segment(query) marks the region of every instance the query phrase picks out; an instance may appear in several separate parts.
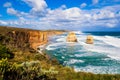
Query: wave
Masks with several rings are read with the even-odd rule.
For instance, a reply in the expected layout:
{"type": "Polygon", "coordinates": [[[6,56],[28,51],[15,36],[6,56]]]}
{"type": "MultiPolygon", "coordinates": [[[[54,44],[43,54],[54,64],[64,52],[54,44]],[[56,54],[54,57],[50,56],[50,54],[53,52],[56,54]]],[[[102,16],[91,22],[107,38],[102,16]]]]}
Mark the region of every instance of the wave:
{"type": "Polygon", "coordinates": [[[64,61],[64,64],[69,65],[77,63],[84,63],[84,61],[83,60],[71,59],[68,61],[64,61]]]}
{"type": "Polygon", "coordinates": [[[88,45],[90,46],[84,46],[84,48],[88,51],[96,52],[100,53],[105,54],[109,57],[113,59],[119,60],[118,59],[120,60],[120,58],[119,51],[120,53],[120,48],[113,48],[100,46],[88,45]]]}
{"type": "Polygon", "coordinates": [[[66,57],[63,56],[60,58],[64,59],[66,57]]]}
{"type": "Polygon", "coordinates": [[[106,55],[109,57],[116,60],[120,60],[120,56],[119,55],[113,56],[115,55],[106,55]]]}
{"type": "Polygon", "coordinates": [[[79,31],[72,31],[76,34],[85,34],[83,32],[79,31]]]}
{"type": "Polygon", "coordinates": [[[56,39],[57,42],[66,42],[66,37],[64,37],[56,39]]]}
{"type": "Polygon", "coordinates": [[[105,36],[107,39],[105,42],[108,44],[112,45],[116,47],[120,48],[120,42],[119,44],[120,40],[119,38],[117,38],[109,36],[105,36]]]}
{"type": "Polygon", "coordinates": [[[86,36],[80,35],[82,36],[78,35],[77,36],[78,42],[85,41],[86,41],[86,36]]]}
{"type": "Polygon", "coordinates": [[[89,65],[85,67],[78,67],[74,66],[74,68],[76,72],[81,71],[86,72],[90,72],[98,74],[100,73],[101,74],[107,74],[105,73],[109,74],[107,73],[112,74],[118,74],[119,73],[119,69],[118,71],[119,68],[115,68],[114,66],[93,66],[89,65]]]}
{"type": "Polygon", "coordinates": [[[51,43],[53,44],[49,44],[46,48],[48,50],[55,50],[57,47],[58,46],[65,44],[63,43],[51,43]]]}
{"type": "Polygon", "coordinates": [[[46,45],[40,45],[39,47],[38,45],[38,50],[37,50],[39,53],[43,53],[42,52],[45,48],[46,45]]]}
{"type": "MultiPolygon", "coordinates": [[[[45,48],[48,50],[58,51],[52,55],[58,56],[57,57],[59,61],[59,58],[63,63],[64,61],[63,65],[73,66],[75,69],[75,71],[83,71],[97,73],[108,73],[106,72],[113,73],[120,73],[120,71],[117,69],[120,69],[118,64],[116,62],[114,63],[114,61],[115,61],[119,62],[120,60],[120,54],[119,56],[120,48],[120,39],[116,37],[110,36],[95,36],[93,35],[94,40],[94,44],[87,44],[85,43],[87,35],[86,34],[82,35],[78,33],[76,33],[77,35],[76,34],[78,41],[78,43],[66,42],[66,35],[62,36],[63,37],[59,36],[54,39],[54,41],[58,43],[54,43],[50,44],[45,48]],[[101,63],[99,66],[97,66],[93,65],[93,66],[88,63],[87,63],[86,59],[90,57],[91,58],[93,57],[94,59],[94,56],[96,61],[96,58],[100,58],[97,60],[101,60],[109,63],[110,61],[110,64],[114,64],[113,65],[108,68],[109,67],[106,63],[103,67],[101,63]],[[74,54],[68,54],[71,53],[70,50],[72,48],[68,48],[72,46],[73,48],[73,44],[75,46],[73,50],[74,54]],[[84,67],[81,65],[87,64],[84,67]],[[60,49],[60,50],[58,49],[59,47],[60,49]],[[111,62],[112,60],[113,62],[111,62]],[[68,46],[69,45],[71,46],[68,46]],[[68,53],[65,53],[66,52],[68,53]],[[61,54],[58,54],[59,53],[61,54]],[[81,59],[83,60],[80,60],[81,59]],[[116,67],[118,68],[115,68],[116,67]]],[[[89,60],[88,62],[90,62],[89,60]]]]}
{"type": "Polygon", "coordinates": [[[119,44],[120,40],[120,39],[116,37],[107,36],[101,37],[103,36],[94,36],[95,39],[100,40],[109,45],[113,45],[112,46],[120,48],[120,42],[119,44]]]}
{"type": "Polygon", "coordinates": [[[86,57],[91,56],[95,56],[95,54],[91,53],[83,53],[81,54],[76,54],[73,56],[78,57],[86,57]]]}
{"type": "Polygon", "coordinates": [[[55,50],[57,48],[51,48],[51,46],[47,46],[46,49],[49,50],[55,50]]]}
{"type": "MultiPolygon", "coordinates": [[[[119,44],[120,40],[119,38],[117,38],[109,36],[93,36],[94,38],[94,44],[86,44],[85,42],[85,38],[83,38],[84,40],[80,39],[79,38],[78,43],[87,51],[89,52],[87,53],[94,52],[105,54],[109,57],[113,59],[119,60],[118,59],[120,60],[120,54],[119,56],[120,48],[120,42],[119,44]]],[[[83,55],[79,55],[77,56],[81,56],[83,55]]]]}

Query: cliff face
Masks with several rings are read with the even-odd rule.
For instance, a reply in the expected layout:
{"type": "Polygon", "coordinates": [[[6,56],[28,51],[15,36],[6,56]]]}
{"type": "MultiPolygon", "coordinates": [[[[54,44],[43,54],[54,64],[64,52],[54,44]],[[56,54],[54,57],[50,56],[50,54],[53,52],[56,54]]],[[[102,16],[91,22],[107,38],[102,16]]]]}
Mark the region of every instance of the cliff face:
{"type": "Polygon", "coordinates": [[[27,47],[28,49],[28,47],[36,50],[38,46],[45,44],[48,42],[48,37],[51,36],[58,34],[62,34],[64,32],[62,31],[10,31],[12,32],[8,32],[7,36],[9,36],[10,40],[8,42],[9,44],[13,44],[11,45],[19,48],[23,48],[23,49],[27,47]]]}
{"type": "Polygon", "coordinates": [[[29,34],[30,35],[29,39],[30,47],[35,49],[40,45],[46,44],[48,41],[48,37],[47,32],[34,31],[30,31],[29,34]]]}

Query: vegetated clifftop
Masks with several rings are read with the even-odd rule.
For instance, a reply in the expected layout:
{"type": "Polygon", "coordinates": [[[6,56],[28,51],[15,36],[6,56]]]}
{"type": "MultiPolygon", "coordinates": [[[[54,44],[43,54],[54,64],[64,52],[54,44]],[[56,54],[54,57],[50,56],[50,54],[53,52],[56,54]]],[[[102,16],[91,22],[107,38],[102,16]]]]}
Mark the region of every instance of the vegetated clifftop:
{"type": "Polygon", "coordinates": [[[48,37],[51,36],[64,33],[66,31],[53,30],[41,31],[37,30],[23,29],[18,28],[17,30],[17,28],[13,28],[7,27],[8,28],[4,27],[0,27],[0,30],[4,30],[5,28],[5,31],[1,31],[0,34],[1,34],[7,37],[7,39],[4,39],[3,43],[9,45],[9,44],[15,47],[23,49],[23,50],[27,48],[31,48],[36,50],[38,46],[45,44],[48,42],[48,37]]]}

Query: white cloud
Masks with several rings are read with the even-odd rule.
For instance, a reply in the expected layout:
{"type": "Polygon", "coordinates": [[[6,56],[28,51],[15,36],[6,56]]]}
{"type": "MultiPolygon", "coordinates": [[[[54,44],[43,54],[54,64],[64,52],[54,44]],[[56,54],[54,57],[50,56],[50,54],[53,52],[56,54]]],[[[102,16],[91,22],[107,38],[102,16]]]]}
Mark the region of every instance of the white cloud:
{"type": "Polygon", "coordinates": [[[11,7],[13,5],[9,2],[7,2],[2,6],[7,7],[11,7]]]}
{"type": "Polygon", "coordinates": [[[87,6],[87,4],[86,3],[82,3],[80,6],[80,8],[83,8],[87,6]]]}
{"type": "Polygon", "coordinates": [[[33,8],[30,10],[31,14],[35,15],[42,16],[46,13],[47,9],[46,11],[47,6],[47,2],[46,4],[45,0],[22,0],[29,5],[29,6],[33,8]]]}
{"type": "Polygon", "coordinates": [[[103,10],[105,9],[101,10],[97,13],[96,12],[93,16],[93,19],[101,19],[114,18],[115,17],[115,13],[111,11],[107,10],[103,10]]]}
{"type": "MultiPolygon", "coordinates": [[[[48,26],[55,26],[51,28],[57,28],[55,27],[62,29],[60,28],[67,29],[74,29],[72,28],[76,29],[76,28],[78,29],[79,28],[95,26],[102,26],[111,27],[109,28],[117,27],[115,26],[119,23],[117,19],[114,18],[116,18],[116,14],[118,13],[116,13],[110,9],[108,10],[106,10],[106,7],[101,9],[86,10],[82,10],[79,8],[76,7],[67,9],[63,10],[61,9],[51,10],[49,11],[49,15],[48,13],[47,16],[39,20],[45,24],[46,23],[50,25],[48,26]]],[[[113,7],[109,7],[109,8],[113,8],[114,6],[113,7]]]]}
{"type": "Polygon", "coordinates": [[[19,18],[23,17],[26,18],[35,18],[35,17],[28,13],[23,12],[16,10],[13,8],[7,8],[7,13],[11,15],[17,16],[19,18]]]}
{"type": "Polygon", "coordinates": [[[10,14],[14,15],[18,15],[16,10],[12,8],[7,8],[7,13],[10,14]]]}
{"type": "Polygon", "coordinates": [[[78,8],[76,7],[72,7],[74,8],[67,9],[62,12],[64,12],[63,15],[64,13],[66,17],[69,18],[76,18],[82,15],[81,14],[80,12],[82,11],[78,8]]]}
{"type": "Polygon", "coordinates": [[[99,0],[92,0],[92,4],[98,4],[99,0]]]}
{"type": "Polygon", "coordinates": [[[43,11],[47,6],[46,2],[43,0],[22,0],[25,2],[30,6],[31,6],[33,11],[43,11]]]}
{"type": "MultiPolygon", "coordinates": [[[[120,19],[120,11],[119,13],[120,9],[119,10],[120,5],[112,6],[102,7],[104,8],[99,9],[83,10],[80,8],[76,7],[68,8],[64,5],[63,5],[56,9],[52,10],[48,8],[46,2],[43,0],[24,0],[31,8],[30,12],[27,13],[16,10],[15,9],[11,7],[12,8],[7,8],[7,13],[13,15],[18,16],[19,18],[18,20],[10,21],[5,22],[7,23],[6,25],[20,26],[25,27],[29,26],[29,28],[44,29],[76,29],[89,28],[96,26],[102,26],[112,28],[116,27],[120,23],[118,19],[115,18],[119,17],[120,19]],[[39,15],[43,14],[43,12],[45,16],[39,16],[38,18],[38,13],[39,15]]],[[[87,6],[87,4],[81,4],[82,8],[83,7],[87,6]]],[[[97,1],[93,3],[97,4],[99,2],[97,1]]]]}
{"type": "Polygon", "coordinates": [[[62,9],[66,9],[67,8],[66,5],[62,5],[61,8],[62,9]]]}
{"type": "Polygon", "coordinates": [[[8,23],[4,21],[0,20],[0,25],[7,25],[8,23]]]}

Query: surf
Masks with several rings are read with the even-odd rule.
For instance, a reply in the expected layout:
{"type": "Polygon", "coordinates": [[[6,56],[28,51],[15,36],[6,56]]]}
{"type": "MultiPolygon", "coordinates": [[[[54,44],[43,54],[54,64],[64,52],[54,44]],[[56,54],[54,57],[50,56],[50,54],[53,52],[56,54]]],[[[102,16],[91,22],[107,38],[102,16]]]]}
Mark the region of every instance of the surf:
{"type": "Polygon", "coordinates": [[[120,73],[120,72],[116,70],[119,70],[120,68],[119,69],[118,64],[120,67],[120,54],[119,56],[120,49],[120,45],[119,43],[120,39],[117,37],[106,35],[108,36],[98,35],[92,35],[94,39],[94,44],[86,44],[86,38],[88,34],[82,32],[82,33],[77,31],[76,33],[75,31],[77,38],[78,42],[66,42],[66,37],[67,33],[60,36],[56,36],[53,38],[55,42],[50,43],[46,48],[47,52],[57,58],[60,63],[64,65],[74,67],[75,70],[77,71],[81,71],[97,73],[106,73],[105,69],[106,70],[107,70],[110,64],[112,70],[109,70],[108,73],[120,73]],[[114,67],[118,67],[115,69],[114,71],[114,67]],[[104,64],[104,68],[103,66],[104,64]]]}

